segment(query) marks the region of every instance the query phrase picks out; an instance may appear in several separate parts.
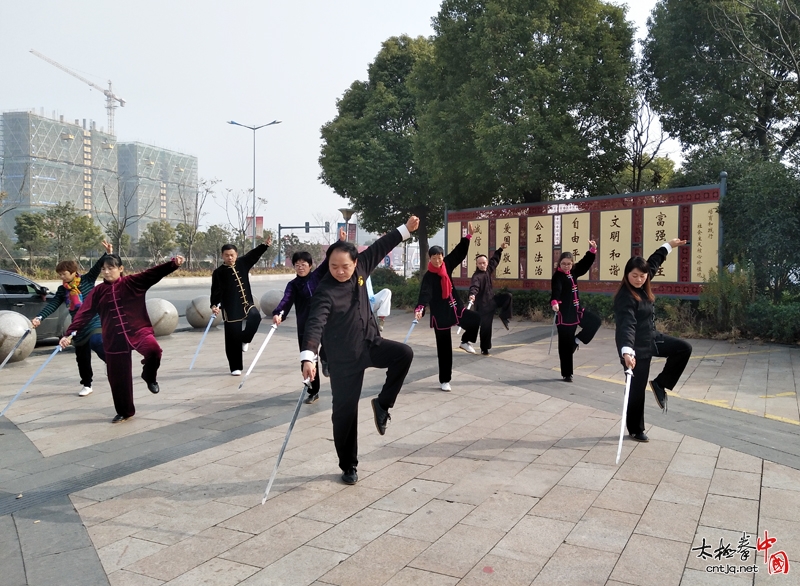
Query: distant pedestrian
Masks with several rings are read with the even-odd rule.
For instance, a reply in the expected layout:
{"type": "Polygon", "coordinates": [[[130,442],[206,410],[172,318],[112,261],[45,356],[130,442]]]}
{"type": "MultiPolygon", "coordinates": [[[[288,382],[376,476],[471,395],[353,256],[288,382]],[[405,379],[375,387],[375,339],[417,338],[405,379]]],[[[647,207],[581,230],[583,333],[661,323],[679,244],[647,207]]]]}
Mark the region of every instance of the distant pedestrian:
{"type": "Polygon", "coordinates": [[[367,291],[372,309],[378,321],[378,329],[382,333],[385,325],[385,318],[390,315],[391,307],[392,292],[389,288],[385,288],[374,293],[371,277],[366,280],[367,291]]]}
{"type": "Polygon", "coordinates": [[[687,241],[675,238],[657,249],[647,260],[638,256],[631,258],[626,264],[622,281],[614,299],[614,313],[616,325],[616,344],[623,367],[633,369],[626,425],[633,440],[647,442],[644,420],[645,390],[647,386],[651,360],[654,356],[667,358],[661,373],[649,383],[660,409],[665,412],[667,405],[667,389],[673,389],[689,361],[693,349],[689,343],[656,331],[653,312],[655,298],[651,286],[651,280],[673,248],[683,245],[687,241]]]}
{"type": "Polygon", "coordinates": [[[249,271],[259,260],[271,244],[271,237],[266,237],[263,243],[239,258],[237,246],[230,244],[224,244],[221,249],[223,264],[214,270],[212,275],[210,301],[212,312],[215,316],[222,312],[224,321],[225,349],[231,375],[240,377],[243,367],[243,358],[242,353],[247,351],[257,331],[262,319],[259,308],[255,306],[249,280],[249,271]],[[216,306],[221,303],[221,310],[216,306]]]}
{"type": "Polygon", "coordinates": [[[477,354],[471,343],[476,342],[480,325],[480,316],[474,311],[465,309],[464,305],[454,289],[450,275],[466,258],[474,228],[473,224],[468,223],[468,232],[447,256],[441,246],[432,246],[429,250],[429,264],[421,283],[417,306],[415,312],[415,319],[420,320],[424,314],[426,306],[430,306],[430,324],[435,334],[439,371],[440,388],[444,391],[451,391],[452,365],[452,349],[451,327],[461,326],[464,331],[461,339],[460,348],[471,354],[477,354]]]}
{"type": "Polygon", "coordinates": [[[508,330],[512,312],[512,295],[508,293],[494,293],[492,282],[496,269],[501,259],[502,252],[509,246],[505,241],[495,252],[491,259],[481,253],[476,259],[476,269],[472,276],[469,292],[469,299],[474,305],[474,309],[480,316],[480,346],[482,355],[488,355],[491,348],[492,328],[495,311],[499,309],[499,317],[504,327],[508,330]]]}
{"type": "Polygon", "coordinates": [[[551,307],[556,313],[556,324],[558,332],[558,347],[561,375],[565,382],[573,382],[573,355],[579,348],[580,343],[587,344],[591,341],[601,325],[601,319],[593,313],[581,307],[577,283],[577,279],[588,272],[595,260],[596,252],[596,242],[590,239],[590,247],[581,260],[574,264],[572,252],[564,252],[560,255],[559,262],[553,275],[551,285],[551,307]],[[575,335],[579,325],[582,330],[575,335]]]}

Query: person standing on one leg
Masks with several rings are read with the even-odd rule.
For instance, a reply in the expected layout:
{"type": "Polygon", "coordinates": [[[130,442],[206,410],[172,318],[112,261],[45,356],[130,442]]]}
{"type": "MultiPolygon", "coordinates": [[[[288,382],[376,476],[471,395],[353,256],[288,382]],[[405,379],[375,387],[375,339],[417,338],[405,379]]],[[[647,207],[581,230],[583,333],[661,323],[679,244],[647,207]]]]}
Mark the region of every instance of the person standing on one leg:
{"type": "Polygon", "coordinates": [[[495,310],[500,308],[500,318],[505,328],[509,330],[509,323],[512,313],[512,295],[508,293],[500,293],[495,295],[493,290],[492,281],[496,268],[500,261],[503,250],[509,246],[505,241],[495,252],[490,260],[484,255],[476,256],[476,270],[472,277],[469,293],[469,299],[473,302],[475,310],[480,316],[480,346],[482,355],[488,355],[491,348],[492,327],[495,310]]]}
{"type": "Polygon", "coordinates": [[[439,382],[443,391],[451,391],[452,365],[452,341],[450,331],[453,326],[461,326],[464,330],[459,347],[472,354],[477,353],[471,344],[476,341],[480,325],[480,315],[474,311],[465,309],[459,296],[455,294],[450,275],[455,268],[461,265],[467,254],[474,227],[469,222],[468,233],[448,255],[444,257],[444,250],[438,246],[434,246],[429,249],[429,264],[421,283],[418,303],[415,312],[415,319],[420,320],[424,314],[426,304],[430,306],[431,315],[430,322],[435,334],[439,371],[439,382]]]}
{"type": "Polygon", "coordinates": [[[367,278],[367,289],[370,302],[373,311],[378,321],[378,328],[381,333],[385,325],[385,318],[390,315],[392,293],[390,289],[385,288],[375,293],[372,286],[371,278],[367,278]]]}
{"type": "MultiPolygon", "coordinates": [[[[156,378],[161,361],[162,351],[156,340],[146,307],[145,298],[147,290],[166,276],[180,267],[184,260],[182,256],[177,256],[170,261],[133,275],[123,275],[124,269],[121,258],[115,254],[107,254],[101,269],[102,283],[96,286],[84,301],[68,330],[70,333],[82,331],[97,312],[101,319],[103,346],[106,357],[107,372],[117,415],[112,419],[112,423],[118,423],[135,415],[133,389],[131,353],[134,349],[143,356],[142,377],[151,393],[158,393],[160,388],[156,378]]],[[[65,335],[59,342],[63,349],[70,345],[71,338],[65,335]]]]}
{"type": "MultiPolygon", "coordinates": [[[[74,319],[84,300],[93,289],[96,281],[100,274],[106,255],[113,253],[113,246],[108,242],[104,240],[102,244],[106,252],[88,272],[82,275],[77,273],[78,267],[77,263],[71,260],[59,262],[56,267],[56,272],[62,280],[63,285],[59,286],[51,302],[43,308],[39,315],[32,320],[33,329],[37,328],[45,318],[52,314],[63,303],[67,304],[70,315],[74,319]]],[[[87,396],[93,392],[93,372],[91,364],[91,351],[95,352],[99,358],[105,362],[105,355],[102,344],[101,325],[99,316],[95,315],[83,330],[77,332],[73,340],[80,381],[82,388],[77,395],[82,397],[87,396]]]]}
{"type": "Polygon", "coordinates": [[[375,425],[380,435],[384,435],[390,418],[389,409],[393,407],[413,359],[413,352],[408,345],[382,338],[373,317],[365,285],[367,278],[385,256],[419,227],[419,218],[411,215],[406,224],[384,235],[360,254],[352,243],[339,241],[330,246],[327,252],[329,274],[322,279],[313,295],[300,358],[303,364],[304,379],[313,379],[316,374],[317,350],[322,342],[328,357],[332,395],[332,417],[334,442],[344,483],[353,485],[357,482],[358,451],[357,446],[358,404],[360,399],[365,368],[372,367],[387,369],[386,379],[379,395],[371,400],[375,425]]]}
{"type": "MultiPolygon", "coordinates": [[[[320,281],[328,272],[328,260],[327,256],[316,269],[312,271],[313,261],[311,254],[305,251],[298,251],[293,254],[292,261],[297,277],[287,284],[283,297],[272,313],[273,324],[280,325],[283,320],[282,316],[286,316],[294,304],[297,321],[297,332],[299,348],[302,352],[305,327],[309,313],[311,299],[320,281]]],[[[319,398],[320,382],[319,372],[316,372],[308,392],[308,396],[305,400],[305,404],[313,404],[319,398]]],[[[346,233],[342,228],[339,235],[341,241],[346,240],[346,233]]]]}
{"type": "Polygon", "coordinates": [[[579,348],[580,343],[587,344],[591,341],[601,325],[601,319],[593,313],[581,307],[577,283],[577,279],[587,273],[594,262],[596,254],[596,242],[589,240],[590,248],[581,260],[573,264],[573,257],[571,252],[563,252],[559,259],[559,263],[552,277],[551,306],[557,314],[556,322],[558,333],[558,349],[560,361],[561,375],[565,382],[573,382],[573,355],[579,348]],[[577,327],[581,326],[581,331],[576,335],[577,327]]]}
{"type": "Polygon", "coordinates": [[[654,323],[653,310],[655,298],[651,286],[651,280],[673,248],[683,245],[687,241],[676,238],[661,246],[647,260],[636,255],[626,263],[622,282],[614,298],[614,313],[616,325],[615,339],[621,362],[626,369],[631,368],[633,373],[627,410],[627,430],[635,441],[647,442],[644,420],[645,391],[647,386],[652,356],[666,357],[665,365],[661,373],[649,383],[660,409],[665,410],[667,402],[666,389],[673,389],[688,363],[692,350],[691,345],[685,341],[657,332],[654,323]]]}
{"type": "Polygon", "coordinates": [[[249,278],[249,271],[255,265],[271,244],[271,237],[267,237],[264,242],[241,257],[238,257],[238,250],[234,244],[226,244],[221,248],[223,264],[213,271],[212,278],[210,300],[212,312],[216,316],[221,312],[217,305],[221,304],[224,323],[225,341],[225,350],[231,375],[240,377],[243,367],[242,353],[248,350],[261,322],[261,311],[254,305],[249,278]]]}

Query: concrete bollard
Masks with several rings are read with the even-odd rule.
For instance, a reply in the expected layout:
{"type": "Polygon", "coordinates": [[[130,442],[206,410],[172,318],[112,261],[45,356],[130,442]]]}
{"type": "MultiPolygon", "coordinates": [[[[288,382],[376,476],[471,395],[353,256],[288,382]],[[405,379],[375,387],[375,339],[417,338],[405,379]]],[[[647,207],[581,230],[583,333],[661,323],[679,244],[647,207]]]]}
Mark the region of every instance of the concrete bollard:
{"type": "Polygon", "coordinates": [[[272,312],[279,303],[283,297],[284,292],[280,290],[267,290],[262,296],[260,300],[260,306],[263,313],[271,319],[272,312]]]}
{"type": "MultiPolygon", "coordinates": [[[[192,300],[186,307],[186,316],[187,320],[192,327],[205,329],[211,316],[210,300],[210,296],[200,296],[192,300]]],[[[223,322],[221,312],[214,320],[212,327],[215,327],[223,322]]]]}
{"type": "Polygon", "coordinates": [[[8,363],[21,361],[28,357],[34,349],[37,338],[36,332],[28,318],[21,314],[13,311],[0,311],[0,363],[7,357],[27,329],[31,329],[32,331],[15,351],[8,363]]]}
{"type": "Polygon", "coordinates": [[[165,299],[157,298],[153,298],[146,301],[146,307],[149,318],[152,324],[155,336],[160,337],[170,335],[176,329],[178,322],[178,312],[174,305],[165,299]]]}

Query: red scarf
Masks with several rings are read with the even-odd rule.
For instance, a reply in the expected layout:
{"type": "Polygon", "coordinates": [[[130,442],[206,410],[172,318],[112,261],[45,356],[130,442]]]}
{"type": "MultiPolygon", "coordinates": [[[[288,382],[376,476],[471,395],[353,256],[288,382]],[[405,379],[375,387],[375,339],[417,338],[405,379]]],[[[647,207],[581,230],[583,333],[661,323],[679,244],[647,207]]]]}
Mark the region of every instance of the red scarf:
{"type": "Polygon", "coordinates": [[[438,268],[434,267],[432,263],[429,262],[428,267],[428,271],[438,275],[441,279],[442,299],[448,299],[452,293],[452,283],[447,273],[445,263],[444,263],[438,268]]]}

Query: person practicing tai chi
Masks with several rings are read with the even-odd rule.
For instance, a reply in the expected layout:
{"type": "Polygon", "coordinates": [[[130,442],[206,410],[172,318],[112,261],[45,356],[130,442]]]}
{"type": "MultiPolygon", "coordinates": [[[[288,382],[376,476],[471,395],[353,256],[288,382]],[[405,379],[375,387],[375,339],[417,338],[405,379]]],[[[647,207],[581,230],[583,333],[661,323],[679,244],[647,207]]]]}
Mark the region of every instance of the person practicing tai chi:
{"type": "Polygon", "coordinates": [[[471,343],[476,341],[481,320],[479,314],[474,311],[465,309],[459,296],[455,294],[450,275],[455,268],[461,265],[467,255],[474,228],[469,222],[468,232],[448,255],[444,256],[444,250],[439,246],[432,246],[429,250],[429,264],[421,283],[417,306],[415,312],[415,319],[420,320],[424,314],[425,306],[430,305],[430,322],[435,334],[439,371],[439,382],[443,391],[451,391],[452,365],[452,342],[450,329],[455,326],[461,326],[464,330],[459,347],[471,354],[477,353],[471,343]]]}
{"type": "Polygon", "coordinates": [[[676,238],[664,244],[647,259],[637,256],[631,258],[626,264],[622,281],[614,299],[614,313],[616,325],[615,339],[621,362],[626,369],[630,368],[633,372],[627,409],[627,429],[632,439],[642,442],[649,441],[645,431],[644,416],[645,394],[652,357],[665,357],[666,361],[662,372],[649,383],[660,409],[665,412],[667,405],[667,389],[673,389],[689,361],[692,350],[691,345],[685,341],[658,332],[655,328],[653,313],[655,297],[652,291],[651,280],[673,248],[683,245],[687,241],[676,238]]]}
{"type": "Polygon", "coordinates": [[[596,242],[590,239],[590,247],[581,260],[574,264],[572,252],[564,252],[560,255],[558,264],[552,278],[551,297],[551,306],[556,314],[556,324],[558,332],[558,350],[560,362],[561,376],[565,382],[573,382],[573,355],[579,348],[580,343],[587,344],[591,341],[601,326],[602,321],[600,317],[580,306],[577,279],[589,271],[596,258],[596,242]],[[579,325],[582,330],[575,335],[579,325]]]}
{"type": "Polygon", "coordinates": [[[210,299],[212,313],[216,316],[222,311],[224,323],[225,349],[231,375],[240,377],[243,367],[243,358],[242,353],[248,350],[261,322],[261,313],[254,303],[249,278],[249,272],[271,245],[271,237],[267,237],[261,244],[239,258],[237,246],[228,243],[221,247],[223,264],[213,271],[212,276],[210,299]]]}
{"type": "Polygon", "coordinates": [[[359,254],[354,244],[340,240],[327,249],[329,274],[322,278],[312,298],[300,358],[303,364],[303,378],[311,381],[316,375],[317,350],[321,344],[327,350],[332,396],[332,418],[334,442],[344,483],[352,485],[357,482],[358,453],[357,444],[358,408],[365,369],[371,367],[387,369],[385,381],[379,395],[371,400],[374,423],[379,434],[384,435],[391,417],[389,413],[400,391],[413,359],[413,350],[405,344],[382,338],[373,317],[366,289],[366,279],[384,257],[419,227],[419,219],[412,215],[405,224],[389,232],[359,254]]]}
{"type": "Polygon", "coordinates": [[[385,318],[390,315],[392,293],[390,289],[385,288],[375,293],[373,289],[371,278],[368,277],[366,287],[371,307],[378,321],[378,329],[382,333],[385,325],[385,318]]]}
{"type": "MultiPolygon", "coordinates": [[[[112,423],[119,423],[135,415],[133,388],[131,351],[135,350],[143,356],[142,377],[151,393],[157,394],[160,389],[157,380],[157,374],[161,361],[162,351],[156,340],[146,307],[145,298],[147,290],[183,264],[184,258],[179,255],[170,261],[133,275],[123,275],[124,269],[121,258],[115,254],[106,254],[101,271],[103,281],[87,296],[68,330],[71,335],[84,330],[96,313],[100,316],[107,374],[117,415],[112,419],[112,423]]],[[[59,343],[63,349],[71,344],[71,336],[64,336],[59,343]]]]}
{"type": "MultiPolygon", "coordinates": [[[[45,318],[52,314],[63,303],[67,305],[71,316],[74,319],[84,300],[93,289],[96,281],[100,274],[106,255],[113,252],[113,246],[108,242],[104,240],[102,244],[106,252],[88,272],[82,275],[78,273],[78,266],[76,261],[70,260],[59,262],[56,267],[56,272],[62,281],[52,300],[32,321],[33,329],[37,328],[45,318]]],[[[94,351],[101,360],[105,362],[101,331],[100,317],[96,314],[88,323],[84,329],[77,332],[73,340],[80,381],[82,388],[77,394],[82,397],[87,396],[93,392],[93,370],[91,364],[91,352],[94,351]]]]}
{"type": "Polygon", "coordinates": [[[469,298],[480,317],[480,346],[482,355],[489,355],[489,351],[492,347],[491,341],[492,327],[495,311],[499,308],[500,312],[500,319],[506,329],[509,330],[509,322],[512,315],[512,295],[508,293],[502,293],[494,294],[492,282],[496,268],[500,261],[503,250],[509,246],[505,241],[495,252],[490,260],[483,254],[476,256],[476,270],[473,274],[469,291],[469,298]]]}
{"type": "MultiPolygon", "coordinates": [[[[305,251],[298,251],[293,254],[292,263],[297,276],[287,284],[283,297],[272,313],[273,317],[273,322],[276,326],[281,324],[283,320],[294,304],[297,321],[297,332],[299,348],[302,352],[305,328],[309,313],[311,299],[320,281],[328,272],[328,256],[312,272],[313,260],[311,254],[305,251]]],[[[304,402],[312,405],[319,398],[320,382],[319,372],[317,371],[308,391],[308,395],[304,402]]],[[[346,240],[346,233],[342,228],[339,233],[340,242],[346,240]]]]}

